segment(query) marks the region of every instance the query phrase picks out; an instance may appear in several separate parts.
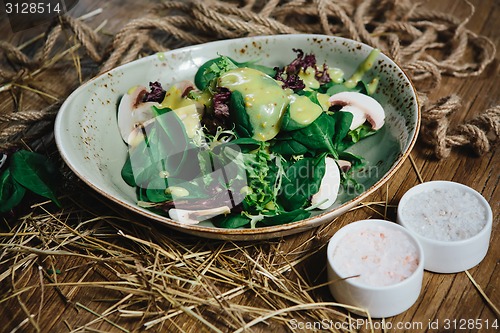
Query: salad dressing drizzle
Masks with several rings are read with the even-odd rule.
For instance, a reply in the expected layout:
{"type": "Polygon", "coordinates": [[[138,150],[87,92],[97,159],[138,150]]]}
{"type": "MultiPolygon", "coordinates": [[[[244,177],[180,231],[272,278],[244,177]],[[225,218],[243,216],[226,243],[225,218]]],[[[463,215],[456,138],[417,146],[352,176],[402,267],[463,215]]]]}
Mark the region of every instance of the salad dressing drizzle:
{"type": "Polygon", "coordinates": [[[219,85],[225,87],[231,91],[238,91],[244,96],[246,111],[254,130],[253,138],[260,141],[267,141],[275,137],[279,133],[281,119],[288,104],[288,97],[285,92],[277,81],[260,71],[250,68],[237,68],[224,73],[219,79],[219,85]]]}
{"type": "Polygon", "coordinates": [[[305,126],[309,125],[321,115],[323,111],[322,107],[312,102],[309,98],[305,96],[300,96],[293,93],[290,97],[290,103],[289,110],[291,119],[292,119],[299,124],[305,126]]]}
{"type": "Polygon", "coordinates": [[[373,49],[365,60],[361,63],[353,74],[344,84],[347,88],[354,88],[368,70],[370,70],[379,54],[380,54],[380,50],[376,49],[373,49]]]}

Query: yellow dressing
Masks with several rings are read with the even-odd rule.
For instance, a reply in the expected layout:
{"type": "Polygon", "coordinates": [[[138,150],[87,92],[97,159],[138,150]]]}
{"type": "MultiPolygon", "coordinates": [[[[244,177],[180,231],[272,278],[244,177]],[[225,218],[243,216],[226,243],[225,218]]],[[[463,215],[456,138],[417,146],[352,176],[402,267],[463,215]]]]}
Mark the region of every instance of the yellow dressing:
{"type": "Polygon", "coordinates": [[[315,78],[316,71],[313,67],[308,67],[305,71],[301,69],[298,75],[300,79],[305,83],[306,88],[313,89],[317,89],[321,86],[320,85],[319,81],[315,78]]]}
{"type": "Polygon", "coordinates": [[[196,101],[206,106],[210,105],[212,99],[212,95],[208,92],[210,91],[204,91],[197,97],[196,101]]]}
{"type": "Polygon", "coordinates": [[[166,194],[170,194],[175,198],[180,198],[185,197],[189,195],[189,191],[186,189],[182,187],[176,186],[169,186],[165,191],[166,194]]]}
{"type": "Polygon", "coordinates": [[[335,83],[342,83],[344,78],[344,72],[339,68],[330,68],[329,70],[328,68],[328,73],[331,80],[335,83]]]}
{"type": "Polygon", "coordinates": [[[197,110],[196,105],[192,104],[186,106],[175,109],[173,111],[179,118],[182,122],[185,128],[186,133],[189,138],[193,138],[201,127],[200,120],[201,117],[197,110]]]}
{"type": "Polygon", "coordinates": [[[373,95],[378,87],[379,79],[380,78],[376,77],[367,85],[367,91],[368,95],[373,95]]]}
{"type": "Polygon", "coordinates": [[[328,94],[318,93],[316,97],[321,107],[324,111],[327,111],[331,105],[330,104],[329,100],[330,96],[328,94]]]}
{"type": "Polygon", "coordinates": [[[165,53],[163,52],[159,52],[155,55],[157,55],[157,57],[160,61],[164,61],[166,60],[165,57],[165,53]]]}
{"type": "Polygon", "coordinates": [[[362,78],[365,73],[369,70],[370,70],[379,54],[380,54],[380,50],[376,49],[373,49],[365,60],[360,64],[355,72],[344,84],[347,88],[354,88],[357,84],[362,78]]]}
{"type": "Polygon", "coordinates": [[[134,93],[134,91],[140,86],[134,86],[130,88],[129,89],[127,92],[128,95],[130,95],[134,93]]]}
{"type": "Polygon", "coordinates": [[[294,94],[290,96],[290,106],[289,108],[290,118],[299,124],[305,126],[309,125],[321,115],[323,111],[322,107],[314,103],[308,98],[305,96],[299,96],[294,94]]]}
{"type": "Polygon", "coordinates": [[[182,93],[181,91],[177,86],[173,85],[169,89],[160,105],[161,108],[169,108],[173,110],[179,108],[186,106],[191,105],[195,103],[193,100],[185,98],[182,97],[182,93]]]}
{"type": "Polygon", "coordinates": [[[219,86],[225,87],[231,91],[239,91],[243,96],[245,103],[245,108],[254,131],[253,138],[260,141],[266,141],[272,139],[278,134],[281,120],[288,102],[288,97],[278,82],[269,76],[257,70],[249,68],[237,68],[224,73],[219,79],[219,86]]]}

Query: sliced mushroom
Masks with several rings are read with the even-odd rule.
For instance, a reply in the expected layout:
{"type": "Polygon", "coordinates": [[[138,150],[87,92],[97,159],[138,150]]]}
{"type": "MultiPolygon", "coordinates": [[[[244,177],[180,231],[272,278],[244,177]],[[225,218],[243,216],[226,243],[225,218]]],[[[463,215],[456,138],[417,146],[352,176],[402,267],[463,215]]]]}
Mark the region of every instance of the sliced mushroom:
{"type": "Polygon", "coordinates": [[[209,209],[197,210],[189,210],[173,208],[168,211],[170,218],[183,224],[192,225],[197,224],[202,221],[221,214],[229,214],[231,209],[227,206],[218,207],[209,209]]]}
{"type": "Polygon", "coordinates": [[[353,164],[349,161],[345,160],[337,160],[337,164],[339,168],[342,172],[346,172],[349,171],[352,165],[353,164]]]}
{"type": "Polygon", "coordinates": [[[189,93],[192,90],[196,90],[196,87],[192,81],[186,80],[182,80],[184,81],[181,81],[176,84],[175,85],[179,88],[182,93],[181,92],[181,97],[186,97],[189,93]]]}
{"type": "Polygon", "coordinates": [[[348,112],[352,114],[353,118],[349,130],[353,130],[357,128],[365,123],[367,119],[364,111],[357,107],[352,105],[345,105],[340,111],[344,112],[348,112]]]}
{"type": "Polygon", "coordinates": [[[204,108],[202,104],[182,97],[182,93],[192,89],[192,84],[184,81],[172,86],[165,101],[173,103],[171,104],[162,104],[155,102],[143,102],[142,99],[147,90],[142,86],[138,86],[131,89],[123,96],[118,107],[118,124],[121,135],[124,141],[132,147],[143,140],[143,128],[152,123],[155,116],[152,109],[152,105],[160,108],[167,107],[175,109],[173,110],[183,123],[189,138],[193,138],[200,133],[199,129],[201,128],[200,120],[203,114],[204,108]]]}
{"type": "Polygon", "coordinates": [[[0,169],[2,168],[5,163],[7,159],[7,154],[3,153],[0,153],[0,169]]]}
{"type": "Polygon", "coordinates": [[[194,101],[193,99],[188,98],[189,92],[193,90],[197,91],[197,90],[193,83],[189,81],[185,80],[172,85],[171,85],[167,91],[163,100],[161,103],[161,108],[169,108],[173,110],[181,108],[195,103],[197,108],[203,108],[203,105],[194,101]]]}
{"type": "Polygon", "coordinates": [[[326,157],[325,162],[325,173],[321,181],[319,191],[311,197],[311,204],[314,206],[318,205],[317,208],[322,209],[326,209],[332,205],[336,200],[340,187],[340,172],[339,167],[333,158],[326,157]]]}
{"type": "Polygon", "coordinates": [[[355,108],[362,112],[374,130],[378,130],[384,125],[385,119],[385,113],[383,107],[373,98],[367,95],[361,93],[355,92],[341,92],[331,96],[329,100],[331,105],[339,105],[343,106],[342,111],[349,105],[348,111],[352,112],[353,108],[355,108]]]}
{"type": "Polygon", "coordinates": [[[154,117],[154,115],[151,106],[158,106],[159,104],[155,102],[143,102],[142,99],[144,95],[147,91],[145,87],[141,86],[130,89],[121,99],[118,107],[118,124],[121,136],[126,143],[130,145],[135,136],[131,137],[131,133],[137,128],[142,126],[146,122],[154,117]]]}

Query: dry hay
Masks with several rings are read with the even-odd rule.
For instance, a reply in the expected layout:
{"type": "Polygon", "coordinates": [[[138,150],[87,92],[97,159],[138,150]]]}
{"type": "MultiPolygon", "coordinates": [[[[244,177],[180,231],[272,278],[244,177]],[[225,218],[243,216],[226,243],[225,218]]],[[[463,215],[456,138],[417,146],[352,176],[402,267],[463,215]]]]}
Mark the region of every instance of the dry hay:
{"type": "MultiPolygon", "coordinates": [[[[285,239],[255,242],[229,242],[194,239],[123,211],[98,197],[65,169],[66,193],[61,211],[45,202],[22,208],[0,222],[0,305],[21,308],[27,318],[18,325],[18,332],[29,328],[40,332],[39,322],[51,315],[43,311],[50,301],[95,315],[95,320],[72,328],[69,320],[64,322],[68,330],[74,332],[98,330],[99,326],[115,331],[141,330],[146,327],[154,331],[173,324],[181,332],[191,329],[182,325],[186,318],[195,318],[200,331],[242,331],[256,327],[277,331],[290,326],[292,318],[304,322],[319,322],[326,318],[348,324],[352,319],[344,306],[324,298],[325,274],[323,267],[311,267],[313,263],[323,262],[326,241],[341,225],[336,221],[302,235],[302,245],[290,252],[282,250],[285,239]],[[100,291],[106,294],[106,299],[92,298],[100,291]]],[[[495,45],[465,28],[466,21],[447,14],[426,11],[411,1],[372,1],[344,2],[317,0],[271,1],[167,1],[152,9],[149,15],[130,22],[110,37],[106,32],[106,21],[90,27],[84,22],[100,14],[99,10],[77,19],[66,16],[55,22],[46,33],[18,45],[1,40],[0,45],[8,61],[0,61],[0,94],[2,101],[0,115],[0,150],[27,146],[49,154],[54,150],[51,134],[52,124],[61,101],[77,86],[99,72],[151,53],[216,39],[265,34],[304,32],[332,34],[356,39],[378,47],[402,64],[417,85],[424,108],[423,123],[424,137],[438,157],[445,157],[453,146],[471,146],[481,155],[499,140],[499,107],[494,107],[470,122],[452,127],[448,117],[461,107],[459,97],[445,96],[436,102],[427,102],[427,92],[439,85],[443,75],[462,77],[480,75],[495,56],[495,45]],[[61,84],[58,74],[68,79],[61,84]]],[[[387,215],[391,210],[387,201],[361,204],[368,214],[387,215]]]]}
{"type": "MultiPolygon", "coordinates": [[[[91,329],[105,322],[108,328],[129,332],[122,323],[134,323],[136,329],[151,328],[155,331],[168,324],[179,325],[179,332],[188,331],[189,327],[182,327],[186,315],[196,319],[201,331],[225,332],[230,331],[241,332],[256,325],[277,331],[284,326],[290,326],[293,318],[299,322],[320,322],[326,318],[347,324],[352,319],[346,310],[350,308],[316,294],[317,289],[326,288],[324,265],[311,266],[315,263],[323,262],[325,246],[334,229],[329,224],[311,233],[302,234],[304,241],[291,252],[282,249],[287,239],[252,242],[231,242],[198,239],[174,232],[158,224],[121,212],[115,206],[103,206],[100,197],[90,194],[76,186],[74,193],[63,199],[65,210],[55,210],[49,202],[36,204],[16,221],[4,220],[8,230],[1,233],[0,256],[2,295],[0,306],[18,304],[25,312],[26,319],[19,327],[29,324],[40,332],[38,321],[51,314],[44,313],[44,303],[51,301],[95,314],[95,320],[78,327],[67,327],[73,332],[91,329]],[[95,299],[100,294],[99,289],[103,289],[107,299],[95,299]],[[92,309],[81,299],[89,301],[97,309],[92,309]]],[[[380,215],[385,202],[364,203],[380,215]]]]}

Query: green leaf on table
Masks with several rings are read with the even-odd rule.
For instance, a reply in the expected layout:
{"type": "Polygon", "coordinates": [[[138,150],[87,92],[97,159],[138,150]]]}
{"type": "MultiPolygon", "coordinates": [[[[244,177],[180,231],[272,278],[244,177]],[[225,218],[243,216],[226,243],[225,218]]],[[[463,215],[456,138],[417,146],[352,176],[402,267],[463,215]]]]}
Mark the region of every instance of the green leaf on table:
{"type": "Polygon", "coordinates": [[[24,196],[26,191],[24,187],[17,182],[15,180],[12,176],[10,169],[7,168],[4,172],[0,174],[0,212],[4,213],[9,211],[20,203],[24,196]]]}
{"type": "Polygon", "coordinates": [[[37,153],[24,150],[19,150],[11,156],[10,172],[15,180],[16,181],[27,189],[35,193],[51,200],[60,207],[61,205],[55,193],[56,185],[59,175],[55,166],[52,162],[43,155],[37,153]]]}

